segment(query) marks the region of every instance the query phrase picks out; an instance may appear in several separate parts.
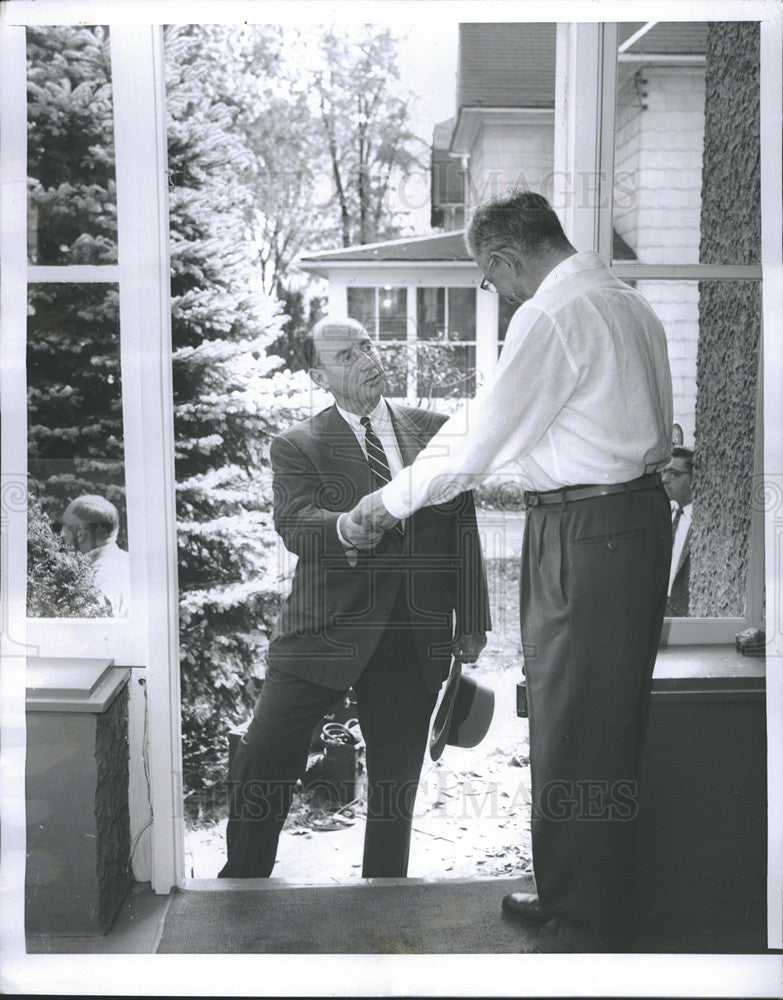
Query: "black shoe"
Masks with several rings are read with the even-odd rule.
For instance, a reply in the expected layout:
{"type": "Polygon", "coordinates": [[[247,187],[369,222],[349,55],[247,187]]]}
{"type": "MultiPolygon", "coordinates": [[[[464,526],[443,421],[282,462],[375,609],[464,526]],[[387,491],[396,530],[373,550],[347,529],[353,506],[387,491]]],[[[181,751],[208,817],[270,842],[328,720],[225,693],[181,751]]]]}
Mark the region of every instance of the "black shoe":
{"type": "Polygon", "coordinates": [[[535,893],[524,893],[518,892],[506,895],[502,902],[502,911],[504,915],[514,920],[536,926],[541,926],[546,923],[549,918],[541,906],[539,899],[535,893]]]}
{"type": "Polygon", "coordinates": [[[532,950],[537,953],[594,953],[605,952],[609,950],[605,941],[594,934],[587,925],[581,922],[561,917],[553,917],[540,930],[532,950]]]}

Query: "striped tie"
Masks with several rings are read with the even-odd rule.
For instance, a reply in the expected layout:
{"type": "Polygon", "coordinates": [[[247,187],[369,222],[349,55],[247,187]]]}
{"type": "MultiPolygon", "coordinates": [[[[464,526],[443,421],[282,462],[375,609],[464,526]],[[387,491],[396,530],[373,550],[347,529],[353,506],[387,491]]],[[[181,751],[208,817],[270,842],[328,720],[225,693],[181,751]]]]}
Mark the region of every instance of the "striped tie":
{"type": "MultiPolygon", "coordinates": [[[[365,431],[365,446],[369,465],[377,488],[379,489],[388,483],[392,478],[386,454],[378,437],[372,428],[369,416],[364,416],[359,419],[365,431]]],[[[399,522],[390,530],[400,538],[404,538],[404,530],[399,522]]]]}

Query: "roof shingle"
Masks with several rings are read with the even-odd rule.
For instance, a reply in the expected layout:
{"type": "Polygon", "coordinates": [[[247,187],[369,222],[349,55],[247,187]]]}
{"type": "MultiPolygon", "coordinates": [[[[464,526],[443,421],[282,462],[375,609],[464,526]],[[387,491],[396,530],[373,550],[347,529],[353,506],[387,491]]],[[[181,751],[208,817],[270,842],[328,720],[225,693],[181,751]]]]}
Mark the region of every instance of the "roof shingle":
{"type": "Polygon", "coordinates": [[[554,106],[556,27],[555,23],[463,23],[459,25],[459,43],[457,85],[457,107],[530,108],[550,108],[554,106]]]}

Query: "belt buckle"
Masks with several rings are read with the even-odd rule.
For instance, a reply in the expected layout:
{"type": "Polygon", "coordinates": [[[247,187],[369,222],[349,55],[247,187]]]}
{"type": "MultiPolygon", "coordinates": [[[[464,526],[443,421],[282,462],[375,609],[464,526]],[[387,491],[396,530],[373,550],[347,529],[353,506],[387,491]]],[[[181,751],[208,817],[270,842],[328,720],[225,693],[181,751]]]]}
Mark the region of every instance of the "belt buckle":
{"type": "Polygon", "coordinates": [[[526,492],[524,498],[526,507],[534,507],[539,505],[539,497],[537,493],[533,492],[526,492]]]}

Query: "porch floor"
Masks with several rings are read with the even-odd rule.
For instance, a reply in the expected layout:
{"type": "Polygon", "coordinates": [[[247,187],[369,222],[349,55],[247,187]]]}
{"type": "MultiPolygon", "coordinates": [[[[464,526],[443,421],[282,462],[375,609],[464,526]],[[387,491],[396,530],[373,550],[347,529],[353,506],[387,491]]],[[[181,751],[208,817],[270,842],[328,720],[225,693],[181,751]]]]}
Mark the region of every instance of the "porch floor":
{"type": "MultiPolygon", "coordinates": [[[[330,884],[295,883],[280,879],[252,880],[191,880],[168,896],[153,894],[148,884],[135,884],[108,934],[102,937],[27,937],[28,954],[276,953],[391,954],[512,954],[532,951],[536,932],[502,917],[500,906],[505,892],[532,890],[532,882],[525,879],[493,878],[443,881],[420,879],[333,880],[330,884]]],[[[740,925],[725,911],[686,926],[673,926],[663,919],[648,927],[634,949],[640,953],[767,954],[765,929],[740,925]]]]}

